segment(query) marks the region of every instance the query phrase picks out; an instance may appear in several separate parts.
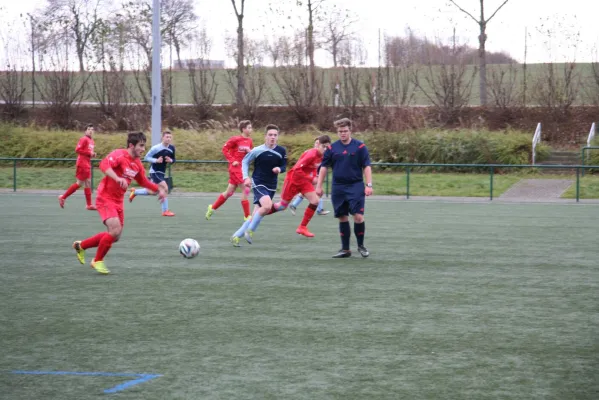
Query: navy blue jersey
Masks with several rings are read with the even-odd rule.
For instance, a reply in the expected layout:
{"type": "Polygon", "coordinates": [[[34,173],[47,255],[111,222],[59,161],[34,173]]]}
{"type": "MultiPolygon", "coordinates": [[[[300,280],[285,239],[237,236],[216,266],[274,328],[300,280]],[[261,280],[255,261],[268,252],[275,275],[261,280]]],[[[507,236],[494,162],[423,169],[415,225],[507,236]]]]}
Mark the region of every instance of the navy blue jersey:
{"type": "Polygon", "coordinates": [[[254,163],[254,167],[252,175],[252,184],[254,187],[259,186],[263,186],[268,190],[275,191],[277,186],[277,179],[278,175],[272,172],[272,168],[279,167],[281,173],[285,172],[287,163],[287,156],[285,147],[277,145],[272,150],[264,144],[253,149],[243,157],[242,165],[243,179],[249,178],[249,167],[252,160],[254,163]]]}
{"type": "Polygon", "coordinates": [[[371,165],[369,154],[366,145],[362,142],[353,138],[346,146],[339,140],[335,142],[325,151],[321,165],[328,168],[332,166],[332,184],[350,184],[363,182],[363,168],[371,165]]]}
{"type": "Polygon", "coordinates": [[[165,146],[161,143],[159,144],[152,146],[146,155],[144,160],[152,163],[150,169],[150,173],[159,173],[164,174],[166,170],[168,164],[165,160],[165,157],[170,157],[174,164],[175,160],[175,146],[171,145],[165,146]],[[163,163],[157,163],[157,159],[160,157],[163,157],[163,163]]]}

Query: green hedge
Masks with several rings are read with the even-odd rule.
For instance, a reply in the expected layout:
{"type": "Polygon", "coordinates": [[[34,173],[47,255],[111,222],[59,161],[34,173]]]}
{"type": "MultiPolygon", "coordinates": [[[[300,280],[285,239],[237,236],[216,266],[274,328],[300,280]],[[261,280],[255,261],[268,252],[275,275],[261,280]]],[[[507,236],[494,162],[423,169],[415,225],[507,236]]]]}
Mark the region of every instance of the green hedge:
{"type": "MultiPolygon", "coordinates": [[[[530,164],[531,151],[531,135],[517,132],[463,131],[448,132],[428,130],[405,133],[355,133],[355,137],[365,142],[369,146],[372,162],[435,163],[467,163],[530,164]]],[[[70,131],[42,131],[31,128],[2,124],[0,128],[1,156],[6,157],[33,158],[76,158],[74,150],[76,144],[82,133],[70,131]]],[[[222,160],[221,147],[226,140],[238,132],[175,130],[174,137],[178,159],[209,160],[222,160]]],[[[287,148],[290,163],[294,163],[305,150],[311,148],[315,137],[323,133],[315,131],[296,134],[282,134],[279,143],[287,148]]],[[[104,156],[113,149],[124,147],[126,140],[126,133],[98,133],[94,136],[98,157],[104,156]]],[[[550,148],[544,144],[537,148],[537,157],[539,161],[548,156],[550,148]]],[[[261,144],[263,139],[262,132],[256,131],[253,136],[255,145],[261,144]]],[[[35,166],[53,166],[55,162],[35,162],[35,166]]],[[[178,168],[193,168],[181,164],[178,168]]],[[[332,139],[336,139],[336,134],[330,134],[332,139]]]]}

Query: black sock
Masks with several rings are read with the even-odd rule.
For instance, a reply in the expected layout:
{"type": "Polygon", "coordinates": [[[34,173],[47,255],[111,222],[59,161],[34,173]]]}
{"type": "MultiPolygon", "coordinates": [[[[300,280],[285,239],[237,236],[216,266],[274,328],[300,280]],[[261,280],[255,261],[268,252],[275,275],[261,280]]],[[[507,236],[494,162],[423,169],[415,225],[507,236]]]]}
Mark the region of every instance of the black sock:
{"type": "Polygon", "coordinates": [[[365,222],[359,223],[354,222],[354,233],[356,237],[358,246],[362,246],[364,245],[365,227],[365,222]]]}
{"type": "Polygon", "coordinates": [[[341,238],[342,248],[344,250],[349,250],[351,232],[349,220],[344,222],[340,222],[339,225],[339,230],[341,238]]]}

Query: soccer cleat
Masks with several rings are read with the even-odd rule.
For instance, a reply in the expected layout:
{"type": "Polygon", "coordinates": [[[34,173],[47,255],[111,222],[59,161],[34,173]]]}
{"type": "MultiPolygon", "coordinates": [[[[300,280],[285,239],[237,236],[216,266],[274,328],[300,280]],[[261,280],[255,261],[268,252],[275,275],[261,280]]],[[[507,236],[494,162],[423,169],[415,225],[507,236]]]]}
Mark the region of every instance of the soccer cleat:
{"type": "Polygon", "coordinates": [[[58,198],[59,204],[61,208],[64,208],[65,202],[66,199],[61,195],[58,198]]]}
{"type": "Polygon", "coordinates": [[[370,254],[368,250],[365,246],[361,245],[363,246],[358,246],[358,250],[361,256],[365,258],[369,256],[370,254]]]}
{"type": "Polygon", "coordinates": [[[131,189],[129,197],[129,202],[132,202],[135,197],[136,197],[135,190],[136,189],[131,189]]]}
{"type": "Polygon", "coordinates": [[[310,238],[316,236],[308,230],[306,226],[299,226],[296,231],[296,233],[310,238]]]}
{"type": "Polygon", "coordinates": [[[210,220],[210,219],[213,214],[215,210],[212,208],[212,204],[211,203],[208,207],[206,214],[205,213],[206,220],[210,220]]]}
{"type": "Polygon", "coordinates": [[[232,236],[230,239],[230,240],[234,247],[241,247],[240,243],[240,238],[236,236],[232,236]]]}
{"type": "Polygon", "coordinates": [[[78,259],[81,264],[85,264],[85,250],[81,248],[81,241],[75,241],[72,246],[76,253],[78,259]]]}
{"type": "Polygon", "coordinates": [[[345,250],[341,249],[338,253],[332,256],[332,258],[346,258],[351,257],[351,251],[349,250],[345,250]]]}
{"type": "Polygon", "coordinates": [[[98,272],[101,274],[109,274],[110,272],[106,267],[104,263],[104,261],[98,261],[92,260],[91,264],[89,265],[93,268],[98,272]]]}
{"type": "Polygon", "coordinates": [[[296,207],[292,205],[290,205],[289,208],[290,211],[293,216],[297,215],[296,214],[296,207]]]}
{"type": "Polygon", "coordinates": [[[174,213],[169,210],[167,210],[163,212],[162,215],[163,216],[167,217],[171,217],[175,216],[175,213],[174,213]]]}
{"type": "Polygon", "coordinates": [[[322,210],[318,212],[317,211],[317,215],[322,216],[327,215],[331,212],[327,210],[322,210]]]}
{"type": "Polygon", "coordinates": [[[89,205],[85,207],[87,208],[85,209],[90,210],[97,210],[96,206],[94,205],[89,205]]]}
{"type": "Polygon", "coordinates": [[[244,236],[246,240],[249,244],[252,244],[252,240],[254,232],[253,231],[248,229],[248,230],[245,231],[244,236]]]}

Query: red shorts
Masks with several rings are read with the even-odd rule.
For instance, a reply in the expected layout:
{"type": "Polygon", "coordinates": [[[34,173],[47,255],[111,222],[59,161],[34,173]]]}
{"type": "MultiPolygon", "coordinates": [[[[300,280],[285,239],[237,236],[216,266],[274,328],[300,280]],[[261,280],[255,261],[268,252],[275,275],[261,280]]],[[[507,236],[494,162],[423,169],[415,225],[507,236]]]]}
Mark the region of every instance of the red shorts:
{"type": "Polygon", "coordinates": [[[108,219],[118,217],[120,222],[121,226],[124,226],[124,211],[122,202],[118,203],[116,201],[100,197],[96,197],[96,204],[97,210],[101,218],[103,223],[108,219]]]}
{"type": "Polygon", "coordinates": [[[243,177],[241,165],[235,167],[229,166],[229,183],[235,185],[243,184],[243,177]]]}
{"type": "Polygon", "coordinates": [[[91,167],[89,166],[80,166],[79,164],[76,168],[76,175],[75,175],[77,180],[84,181],[91,178],[91,167]]]}
{"type": "Polygon", "coordinates": [[[305,180],[298,181],[290,180],[285,179],[281,194],[281,199],[288,202],[292,200],[294,196],[300,193],[303,194],[316,191],[311,181],[305,180]]]}

